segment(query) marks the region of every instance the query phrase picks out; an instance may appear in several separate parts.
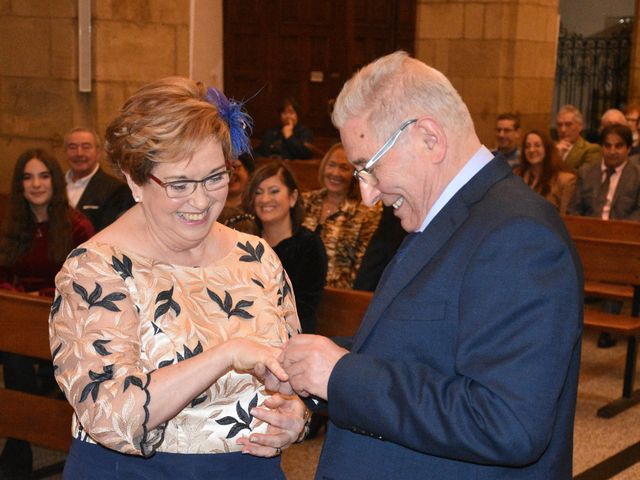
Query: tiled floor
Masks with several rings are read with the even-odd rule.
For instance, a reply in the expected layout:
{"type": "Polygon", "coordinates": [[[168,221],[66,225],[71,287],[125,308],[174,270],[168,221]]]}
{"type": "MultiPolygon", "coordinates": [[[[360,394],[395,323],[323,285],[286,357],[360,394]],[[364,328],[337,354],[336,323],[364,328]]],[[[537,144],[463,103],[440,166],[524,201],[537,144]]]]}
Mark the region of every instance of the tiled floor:
{"type": "MultiPolygon", "coordinates": [[[[599,349],[595,347],[597,335],[592,332],[586,332],[583,342],[581,372],[576,413],[574,444],[574,475],[578,475],[624,449],[640,441],[640,404],[612,419],[602,419],[596,416],[597,409],[605,403],[620,396],[622,385],[622,374],[626,349],[625,341],[621,341],[612,349],[599,349]]],[[[283,454],[283,467],[289,480],[305,480],[313,478],[322,442],[321,437],[293,446],[283,454]]],[[[34,463],[35,469],[56,462],[63,458],[62,454],[41,449],[35,449],[34,463]]],[[[640,462],[612,477],[615,480],[635,480],[640,478],[640,462]]],[[[46,477],[51,480],[63,478],[60,475],[46,477]]],[[[0,438],[0,449],[4,442],[0,438]]]]}

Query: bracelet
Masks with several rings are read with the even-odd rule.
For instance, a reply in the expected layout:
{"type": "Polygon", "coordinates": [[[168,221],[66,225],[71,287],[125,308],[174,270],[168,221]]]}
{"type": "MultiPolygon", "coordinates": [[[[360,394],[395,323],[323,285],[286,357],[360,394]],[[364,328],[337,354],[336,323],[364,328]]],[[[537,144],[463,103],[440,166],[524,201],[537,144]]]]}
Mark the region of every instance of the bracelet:
{"type": "Polygon", "coordinates": [[[310,430],[310,424],[312,415],[310,410],[306,407],[303,417],[304,423],[305,421],[304,427],[299,436],[294,443],[299,443],[305,440],[309,434],[310,430]]]}

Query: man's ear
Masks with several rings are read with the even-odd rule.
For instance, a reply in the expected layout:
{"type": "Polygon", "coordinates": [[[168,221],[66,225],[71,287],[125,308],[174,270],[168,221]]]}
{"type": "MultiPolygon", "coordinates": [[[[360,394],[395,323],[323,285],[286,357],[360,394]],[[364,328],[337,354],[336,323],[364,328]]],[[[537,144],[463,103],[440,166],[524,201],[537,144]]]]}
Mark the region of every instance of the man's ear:
{"type": "Polygon", "coordinates": [[[429,150],[432,163],[440,163],[445,157],[447,149],[447,139],[445,131],[439,122],[432,117],[423,117],[418,119],[416,126],[419,131],[425,147],[429,150]]]}
{"type": "Polygon", "coordinates": [[[128,173],[124,172],[123,173],[124,175],[127,183],[132,193],[133,198],[137,202],[141,202],[142,200],[142,188],[133,181],[128,173]]]}

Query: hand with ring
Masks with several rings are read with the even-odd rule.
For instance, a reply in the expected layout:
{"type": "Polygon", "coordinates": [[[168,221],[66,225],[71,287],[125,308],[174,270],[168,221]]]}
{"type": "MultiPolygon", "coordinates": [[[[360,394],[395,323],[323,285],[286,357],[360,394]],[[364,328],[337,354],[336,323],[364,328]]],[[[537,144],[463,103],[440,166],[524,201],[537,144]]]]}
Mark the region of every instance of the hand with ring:
{"type": "Polygon", "coordinates": [[[308,417],[305,405],[296,395],[290,396],[279,394],[275,394],[266,399],[262,406],[254,407],[250,412],[253,417],[268,424],[267,432],[263,433],[252,432],[248,437],[238,438],[237,443],[243,446],[242,452],[264,457],[271,457],[280,455],[282,450],[298,440],[304,430],[305,424],[308,417]]]}

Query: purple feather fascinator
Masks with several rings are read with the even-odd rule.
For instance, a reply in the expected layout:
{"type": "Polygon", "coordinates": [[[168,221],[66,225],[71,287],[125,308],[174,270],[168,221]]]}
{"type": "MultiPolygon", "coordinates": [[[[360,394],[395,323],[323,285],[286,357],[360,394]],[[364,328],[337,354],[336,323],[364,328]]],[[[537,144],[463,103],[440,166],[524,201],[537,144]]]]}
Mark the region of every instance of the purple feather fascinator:
{"type": "Polygon", "coordinates": [[[243,153],[251,153],[250,135],[253,127],[253,122],[249,114],[244,111],[244,103],[229,99],[221,92],[213,87],[208,88],[205,100],[217,107],[220,116],[224,119],[228,126],[230,133],[232,150],[233,154],[236,158],[243,153]]]}

